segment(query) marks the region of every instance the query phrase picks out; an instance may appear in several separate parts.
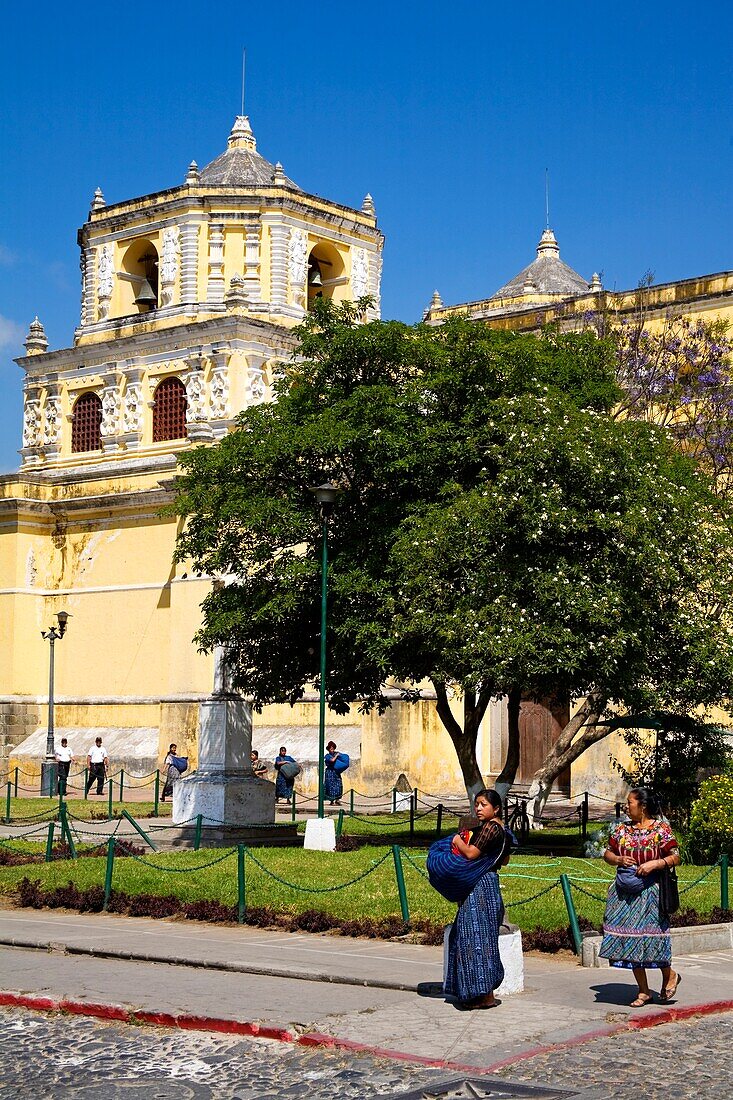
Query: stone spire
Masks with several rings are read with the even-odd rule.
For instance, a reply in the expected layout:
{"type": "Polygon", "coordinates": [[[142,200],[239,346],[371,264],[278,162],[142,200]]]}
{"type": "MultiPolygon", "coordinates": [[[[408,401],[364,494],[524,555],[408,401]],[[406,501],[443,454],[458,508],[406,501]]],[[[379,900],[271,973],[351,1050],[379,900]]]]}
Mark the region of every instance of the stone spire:
{"type": "Polygon", "coordinates": [[[197,162],[194,159],[189,166],[184,184],[188,186],[197,184],[199,181],[199,175],[197,162]]]}
{"type": "Polygon", "coordinates": [[[228,139],[228,148],[240,148],[249,150],[253,152],[256,151],[256,141],[253,134],[248,117],[240,115],[236,117],[234,124],[228,139]]]}
{"type": "Polygon", "coordinates": [[[367,193],[363,201],[361,211],[371,217],[376,217],[376,211],[373,199],[370,193],[367,193]]]}
{"type": "Polygon", "coordinates": [[[94,193],[94,196],[90,207],[91,211],[96,211],[106,207],[106,202],[104,198],[103,193],[100,187],[97,187],[94,193]]]}
{"type": "Polygon", "coordinates": [[[43,325],[37,315],[29,327],[29,331],[24,344],[28,355],[33,355],[45,353],[48,348],[48,342],[43,325]]]}
{"type": "Polygon", "coordinates": [[[552,230],[548,227],[542,234],[540,241],[537,247],[537,256],[554,256],[559,258],[560,254],[558,243],[552,230]]]}
{"type": "Polygon", "coordinates": [[[279,162],[277,162],[274,170],[273,183],[276,185],[285,186],[287,182],[287,179],[284,172],[283,165],[279,162]]]}
{"type": "Polygon", "coordinates": [[[433,293],[429,306],[423,311],[423,320],[427,320],[431,316],[433,312],[442,308],[444,303],[438,290],[436,289],[433,293]]]}
{"type": "Polygon", "coordinates": [[[602,282],[600,276],[597,272],[593,272],[591,282],[589,287],[590,291],[595,293],[603,290],[602,282]]]}

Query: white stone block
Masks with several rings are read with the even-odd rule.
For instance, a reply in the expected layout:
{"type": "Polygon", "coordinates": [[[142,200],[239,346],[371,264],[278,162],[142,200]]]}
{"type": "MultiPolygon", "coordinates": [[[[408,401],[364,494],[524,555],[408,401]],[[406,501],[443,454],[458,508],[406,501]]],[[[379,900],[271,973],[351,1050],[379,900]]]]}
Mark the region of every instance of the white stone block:
{"type": "MultiPolygon", "coordinates": [[[[522,948],[521,933],[519,929],[514,929],[499,936],[499,948],[500,956],[505,972],[504,980],[494,992],[499,998],[510,995],[523,992],[524,984],[523,952],[522,948]]],[[[448,945],[452,924],[445,927],[443,945],[444,951],[443,985],[446,981],[448,966],[448,945]]]]}
{"type": "Polygon", "coordinates": [[[331,817],[322,819],[309,819],[306,823],[304,849],[323,851],[334,851],[336,846],[335,822],[331,817]]]}
{"type": "Polygon", "coordinates": [[[411,806],[412,794],[408,792],[395,792],[393,796],[393,812],[409,811],[411,806]]]}

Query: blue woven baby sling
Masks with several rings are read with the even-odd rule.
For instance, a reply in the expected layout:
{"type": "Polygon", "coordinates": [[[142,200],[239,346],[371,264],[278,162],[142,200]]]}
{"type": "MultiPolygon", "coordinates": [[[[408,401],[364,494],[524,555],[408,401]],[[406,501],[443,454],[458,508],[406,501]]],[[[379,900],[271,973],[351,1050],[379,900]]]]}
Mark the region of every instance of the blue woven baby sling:
{"type": "Polygon", "coordinates": [[[497,853],[471,860],[459,855],[455,855],[451,850],[452,837],[446,837],[436,841],[430,846],[427,859],[427,870],[430,883],[446,900],[460,904],[465,900],[483,876],[499,866],[507,853],[517,842],[510,830],[504,828],[504,840],[497,853]]]}

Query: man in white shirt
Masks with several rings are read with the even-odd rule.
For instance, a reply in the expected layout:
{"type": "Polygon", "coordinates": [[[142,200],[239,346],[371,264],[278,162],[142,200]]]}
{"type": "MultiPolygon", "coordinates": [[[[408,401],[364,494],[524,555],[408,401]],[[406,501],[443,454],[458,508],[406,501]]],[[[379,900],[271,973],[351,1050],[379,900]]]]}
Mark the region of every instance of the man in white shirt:
{"type": "Polygon", "coordinates": [[[74,760],[72,752],[68,745],[68,741],[66,737],[61,738],[61,746],[55,749],[55,758],[57,762],[58,770],[58,792],[61,796],[66,794],[69,773],[71,764],[74,760]]]}
{"type": "Polygon", "coordinates": [[[87,759],[87,764],[89,770],[85,793],[88,794],[91,787],[96,779],[97,785],[96,795],[102,795],[104,792],[104,781],[107,775],[108,761],[108,754],[102,743],[102,739],[99,735],[95,740],[95,744],[90,748],[87,759]]]}

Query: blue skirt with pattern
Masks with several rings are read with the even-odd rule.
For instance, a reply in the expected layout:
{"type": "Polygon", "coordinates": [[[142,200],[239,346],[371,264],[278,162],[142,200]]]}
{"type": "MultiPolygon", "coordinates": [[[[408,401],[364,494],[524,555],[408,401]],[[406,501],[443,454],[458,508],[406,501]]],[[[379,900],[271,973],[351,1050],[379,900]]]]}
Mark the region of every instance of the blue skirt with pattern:
{"type": "Polygon", "coordinates": [[[332,768],[326,767],[324,777],[324,793],[327,800],[332,801],[338,801],[342,798],[343,792],[343,784],[341,776],[332,768]]]}
{"type": "Polygon", "coordinates": [[[460,1001],[467,1001],[491,994],[504,980],[504,971],[499,952],[499,930],[504,916],[504,907],[500,892],[498,876],[495,872],[487,872],[479,881],[459,908],[450,934],[448,965],[444,992],[460,1001]]]}

